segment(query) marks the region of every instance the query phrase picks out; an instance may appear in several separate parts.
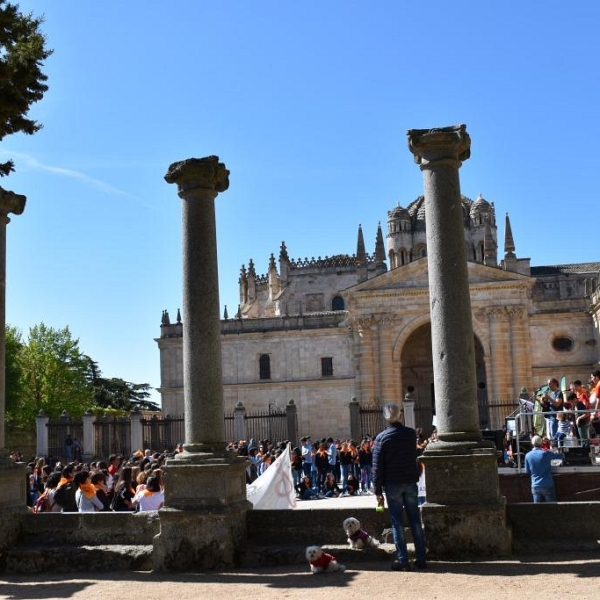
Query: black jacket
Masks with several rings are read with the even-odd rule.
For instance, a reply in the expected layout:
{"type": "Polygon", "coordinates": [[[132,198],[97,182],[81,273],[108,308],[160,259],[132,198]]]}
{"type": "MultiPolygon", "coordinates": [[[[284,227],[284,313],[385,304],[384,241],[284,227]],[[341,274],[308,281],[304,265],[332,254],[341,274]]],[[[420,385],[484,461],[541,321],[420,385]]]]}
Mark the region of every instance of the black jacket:
{"type": "Polygon", "coordinates": [[[376,437],[373,449],[373,459],[372,474],[374,483],[375,493],[379,495],[386,485],[418,483],[419,477],[419,470],[417,462],[416,431],[399,423],[395,423],[390,425],[376,437]]]}

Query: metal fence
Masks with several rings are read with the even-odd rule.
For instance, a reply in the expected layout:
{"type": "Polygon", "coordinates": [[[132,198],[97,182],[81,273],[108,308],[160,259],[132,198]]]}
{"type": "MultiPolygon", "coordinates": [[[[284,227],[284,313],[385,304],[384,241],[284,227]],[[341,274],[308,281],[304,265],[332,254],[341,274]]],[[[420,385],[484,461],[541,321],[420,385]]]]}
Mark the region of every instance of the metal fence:
{"type": "Polygon", "coordinates": [[[141,420],[143,431],[142,435],[144,448],[148,448],[160,452],[166,451],[171,452],[175,449],[177,445],[184,442],[185,435],[184,428],[184,415],[176,416],[167,415],[162,417],[155,415],[150,418],[142,418],[141,420]]]}
{"type": "MultiPolygon", "coordinates": [[[[361,439],[363,439],[367,436],[374,437],[385,428],[385,421],[383,415],[383,409],[377,401],[360,407],[359,411],[361,431],[361,439]]],[[[358,444],[361,440],[355,440],[358,444]]]]}
{"type": "Polygon", "coordinates": [[[111,417],[105,416],[94,421],[94,436],[95,440],[94,449],[96,456],[107,458],[112,454],[121,454],[125,456],[131,456],[131,422],[129,417],[111,417]]]}
{"type": "Polygon", "coordinates": [[[262,440],[283,441],[288,439],[287,422],[287,416],[286,411],[270,410],[268,411],[246,414],[244,418],[245,434],[248,440],[252,438],[256,440],[262,440]]]}
{"type": "Polygon", "coordinates": [[[51,419],[48,423],[48,456],[57,460],[69,462],[76,458],[80,459],[83,435],[83,424],[81,419],[71,419],[67,414],[57,419],[51,419]]]}

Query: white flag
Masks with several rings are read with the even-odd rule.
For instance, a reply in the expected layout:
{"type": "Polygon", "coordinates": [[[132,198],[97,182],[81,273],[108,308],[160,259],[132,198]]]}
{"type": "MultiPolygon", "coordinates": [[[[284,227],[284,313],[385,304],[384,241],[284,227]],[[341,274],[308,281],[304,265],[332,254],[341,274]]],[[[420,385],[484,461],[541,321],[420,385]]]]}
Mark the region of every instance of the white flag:
{"type": "Polygon", "coordinates": [[[289,443],[287,447],[280,455],[267,469],[264,473],[257,478],[253,483],[247,486],[247,500],[251,502],[255,510],[291,509],[296,507],[296,499],[294,486],[291,472],[290,451],[291,446],[289,443]]]}

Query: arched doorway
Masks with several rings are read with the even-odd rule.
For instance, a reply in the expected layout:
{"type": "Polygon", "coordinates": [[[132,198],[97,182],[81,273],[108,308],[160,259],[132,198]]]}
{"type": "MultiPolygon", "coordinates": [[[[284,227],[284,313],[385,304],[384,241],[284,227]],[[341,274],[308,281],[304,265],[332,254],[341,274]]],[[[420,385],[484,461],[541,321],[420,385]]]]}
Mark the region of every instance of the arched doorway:
{"type": "MultiPolygon", "coordinates": [[[[415,402],[415,427],[422,427],[427,435],[431,432],[435,407],[435,395],[431,343],[431,323],[427,322],[415,330],[407,339],[402,349],[401,358],[401,382],[404,393],[411,392],[415,402]]],[[[474,344],[476,364],[477,398],[479,410],[479,425],[481,429],[489,428],[489,422],[486,373],[483,347],[477,336],[474,336],[474,344]]]]}

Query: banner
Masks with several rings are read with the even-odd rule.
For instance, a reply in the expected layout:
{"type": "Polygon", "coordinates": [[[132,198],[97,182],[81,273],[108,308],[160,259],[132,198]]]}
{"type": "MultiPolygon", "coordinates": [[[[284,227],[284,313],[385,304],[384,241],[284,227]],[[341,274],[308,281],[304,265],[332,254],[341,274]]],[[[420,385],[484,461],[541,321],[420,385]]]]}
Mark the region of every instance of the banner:
{"type": "Polygon", "coordinates": [[[280,455],[267,469],[264,473],[257,478],[252,484],[247,485],[247,500],[252,503],[255,510],[292,509],[296,507],[296,496],[291,472],[290,451],[291,446],[289,443],[287,447],[280,455]]]}

